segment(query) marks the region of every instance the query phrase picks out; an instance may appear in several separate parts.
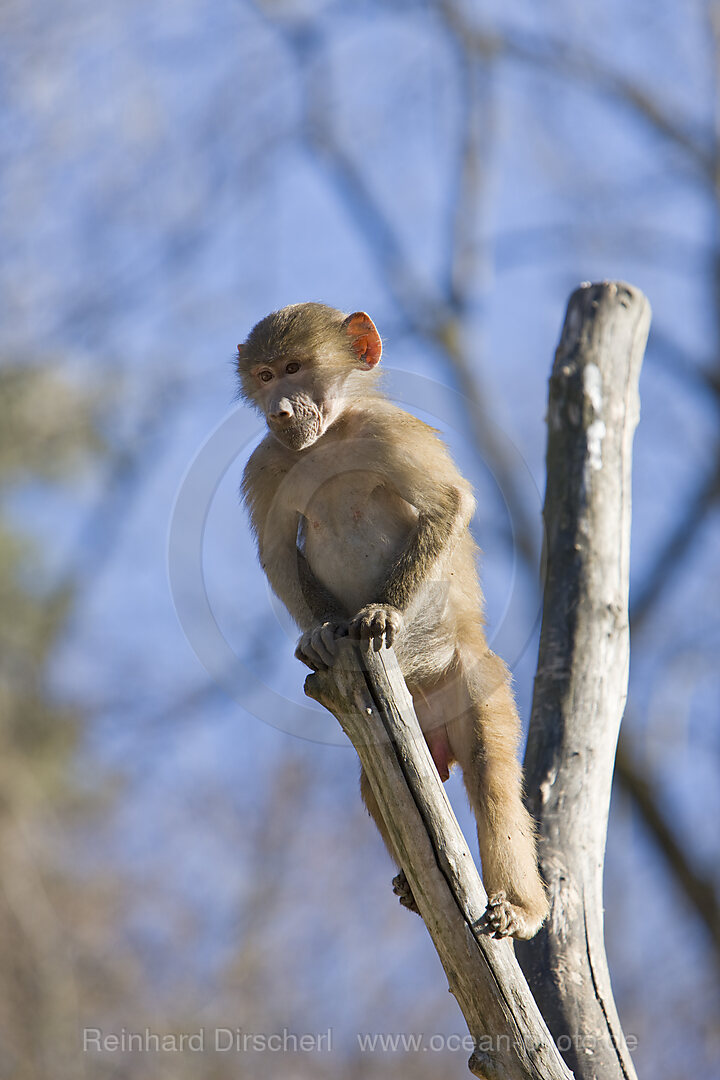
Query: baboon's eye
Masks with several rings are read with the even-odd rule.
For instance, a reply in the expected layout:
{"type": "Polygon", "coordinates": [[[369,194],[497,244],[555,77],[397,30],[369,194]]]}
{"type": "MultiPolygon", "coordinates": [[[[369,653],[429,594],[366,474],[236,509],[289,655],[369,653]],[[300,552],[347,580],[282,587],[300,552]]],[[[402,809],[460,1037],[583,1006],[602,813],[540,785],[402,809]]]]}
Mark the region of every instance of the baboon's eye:
{"type": "Polygon", "coordinates": [[[273,373],[269,370],[264,370],[259,373],[259,378],[264,382],[269,382],[273,377],[273,373]]]}
{"type": "Polygon", "coordinates": [[[299,362],[291,362],[286,365],[285,370],[287,374],[294,374],[299,370],[301,366],[299,362]]]}

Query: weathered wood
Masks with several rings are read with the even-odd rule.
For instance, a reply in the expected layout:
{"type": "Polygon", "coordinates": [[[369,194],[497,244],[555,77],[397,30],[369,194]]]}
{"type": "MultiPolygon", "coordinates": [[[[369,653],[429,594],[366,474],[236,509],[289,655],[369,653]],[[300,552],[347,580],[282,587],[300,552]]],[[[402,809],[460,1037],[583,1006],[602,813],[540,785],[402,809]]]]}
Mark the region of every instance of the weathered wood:
{"type": "Polygon", "coordinates": [[[539,657],[525,766],[528,807],[539,824],[541,869],[549,888],[552,915],[534,940],[517,944],[517,954],[554,1037],[578,1080],[632,1078],[635,1074],[613,1000],[603,938],[602,879],[611,784],[617,739],[626,697],[629,659],[628,578],[631,501],[631,447],[639,414],[638,379],[650,322],[650,307],[642,292],[620,282],[583,286],[571,296],[550,382],[545,517],[547,566],[539,657]]]}
{"type": "MultiPolygon", "coordinates": [[[[628,659],[628,585],[631,443],[639,412],[637,385],[650,319],[649,303],[639,291],[619,282],[581,287],[571,298],[550,384],[547,491],[545,505],[547,573],[539,659],[526,761],[528,804],[539,824],[541,865],[551,896],[551,919],[533,941],[515,943],[522,965],[551,1031],[578,1080],[631,1080],[635,1075],[613,1001],[603,942],[602,875],[614,753],[627,689],[628,659]]],[[[308,677],[305,691],[334,713],[357,749],[415,897],[477,1048],[469,1063],[471,1071],[490,1080],[570,1077],[516,962],[510,944],[489,939],[479,929],[487,898],[418,724],[393,651],[367,652],[346,641],[332,670],[308,677]]]]}
{"type": "Polygon", "coordinates": [[[569,1080],[570,1075],[554,1045],[508,942],[492,940],[480,932],[479,924],[486,907],[486,894],[421,732],[408,691],[393,651],[363,652],[346,639],[331,671],[308,676],[305,691],[335,714],[359,754],[422,915],[447,974],[450,989],[458,1001],[476,1046],[469,1063],[471,1072],[488,1080],[569,1080]]]}

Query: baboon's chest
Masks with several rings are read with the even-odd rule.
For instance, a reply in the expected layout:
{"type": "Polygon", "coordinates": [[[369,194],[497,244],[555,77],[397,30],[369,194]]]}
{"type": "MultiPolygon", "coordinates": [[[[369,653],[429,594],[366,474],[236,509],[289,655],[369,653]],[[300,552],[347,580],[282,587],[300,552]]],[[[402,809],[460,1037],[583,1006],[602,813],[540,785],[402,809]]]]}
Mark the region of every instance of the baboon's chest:
{"type": "Polygon", "coordinates": [[[359,471],[325,481],[308,499],[302,521],[299,540],[313,572],[337,597],[352,606],[365,604],[374,588],[380,583],[404,546],[417,519],[417,512],[401,498],[379,482],[377,477],[368,476],[359,471]]]}

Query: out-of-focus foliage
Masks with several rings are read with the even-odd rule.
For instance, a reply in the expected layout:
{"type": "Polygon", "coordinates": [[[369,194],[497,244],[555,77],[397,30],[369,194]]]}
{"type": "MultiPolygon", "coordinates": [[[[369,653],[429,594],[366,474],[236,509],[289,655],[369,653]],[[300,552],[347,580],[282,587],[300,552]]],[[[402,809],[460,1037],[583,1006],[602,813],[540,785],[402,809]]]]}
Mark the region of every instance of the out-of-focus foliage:
{"type": "MultiPolygon", "coordinates": [[[[77,801],[71,778],[80,727],[76,711],[55,701],[47,686],[47,665],[58,638],[63,633],[73,598],[69,589],[48,590],[37,584],[42,574],[42,550],[4,519],[0,520],[0,826],[0,856],[3,888],[0,892],[0,1034],[5,1075],[29,1076],[42,1075],[40,1065],[50,1038],[65,1039],[68,1010],[72,1011],[73,977],[65,955],[64,933],[56,907],[56,884],[68,888],[69,872],[42,856],[50,837],[43,820],[50,806],[59,818],[77,801]]],[[[100,443],[88,401],[42,367],[14,368],[8,365],[0,371],[0,508],[17,483],[41,477],[55,481],[70,474],[88,453],[97,453],[100,443]]]]}
{"type": "MultiPolygon", "coordinates": [[[[63,777],[67,795],[67,767],[76,744],[76,713],[54,701],[47,687],[47,666],[58,638],[64,630],[72,603],[72,589],[42,585],[43,567],[42,547],[5,520],[0,519],[0,682],[2,750],[0,761],[2,799],[12,816],[25,808],[27,801],[58,794],[56,786],[63,777]]],[[[83,460],[100,452],[102,443],[88,398],[46,369],[29,366],[16,368],[8,365],[0,370],[0,505],[19,483],[42,479],[49,482],[71,477],[83,460]]]]}
{"type": "Polygon", "coordinates": [[[102,451],[103,442],[86,393],[45,367],[5,364],[0,373],[0,489],[10,484],[39,477],[56,479],[71,476],[89,455],[97,455],[102,451]]]}

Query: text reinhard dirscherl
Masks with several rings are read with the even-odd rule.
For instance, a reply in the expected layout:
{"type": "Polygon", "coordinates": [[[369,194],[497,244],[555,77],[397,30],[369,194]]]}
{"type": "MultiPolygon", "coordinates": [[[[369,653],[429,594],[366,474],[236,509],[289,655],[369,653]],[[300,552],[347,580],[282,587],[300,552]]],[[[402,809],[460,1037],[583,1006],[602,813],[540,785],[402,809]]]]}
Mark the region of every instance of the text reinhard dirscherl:
{"type": "Polygon", "coordinates": [[[219,1052],[328,1052],[332,1050],[332,1029],[322,1033],[294,1033],[285,1028],[278,1032],[264,1033],[243,1031],[239,1028],[199,1028],[193,1032],[159,1032],[146,1028],[140,1031],[123,1028],[118,1032],[105,1032],[99,1028],[88,1027],[83,1029],[83,1051],[88,1052],[202,1052],[210,1049],[219,1052]]]}
{"type": "MultiPolygon", "coordinates": [[[[276,1053],[300,1052],[311,1053],[333,1052],[333,1031],[296,1033],[286,1028],[272,1033],[250,1032],[228,1027],[200,1028],[193,1032],[158,1032],[146,1027],[142,1030],[129,1030],[125,1028],[112,1032],[89,1026],[82,1031],[82,1050],[89,1053],[138,1052],[161,1053],[195,1052],[276,1053]]],[[[510,1050],[510,1036],[485,1036],[476,1041],[469,1034],[379,1033],[356,1033],[357,1045],[361,1053],[386,1053],[430,1051],[436,1052],[481,1051],[490,1053],[510,1050]]],[[[566,1052],[576,1043],[578,1049],[590,1054],[598,1047],[599,1039],[589,1036],[578,1041],[561,1035],[556,1041],[561,1052],[566,1052]]],[[[627,1035],[626,1040],[628,1051],[635,1052],[638,1042],[636,1035],[627,1035]]]]}

